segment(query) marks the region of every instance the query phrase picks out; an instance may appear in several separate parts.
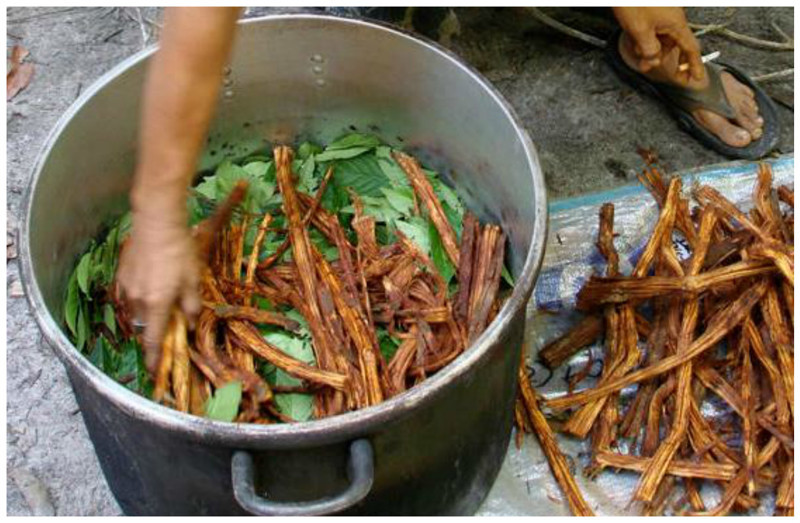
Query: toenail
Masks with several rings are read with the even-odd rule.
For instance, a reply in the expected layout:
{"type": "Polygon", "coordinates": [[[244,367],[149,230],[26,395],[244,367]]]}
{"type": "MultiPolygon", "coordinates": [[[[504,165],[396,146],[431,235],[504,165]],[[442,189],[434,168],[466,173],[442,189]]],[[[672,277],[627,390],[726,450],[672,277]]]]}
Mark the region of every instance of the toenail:
{"type": "Polygon", "coordinates": [[[764,121],[762,117],[758,117],[756,120],[756,123],[759,125],[763,125],[764,121]]]}
{"type": "Polygon", "coordinates": [[[763,133],[764,132],[760,129],[755,129],[757,130],[753,131],[752,136],[755,139],[757,139],[761,137],[763,133]]]}
{"type": "Polygon", "coordinates": [[[736,138],[740,140],[745,140],[750,136],[748,132],[741,130],[743,131],[737,131],[735,134],[736,138]]]}

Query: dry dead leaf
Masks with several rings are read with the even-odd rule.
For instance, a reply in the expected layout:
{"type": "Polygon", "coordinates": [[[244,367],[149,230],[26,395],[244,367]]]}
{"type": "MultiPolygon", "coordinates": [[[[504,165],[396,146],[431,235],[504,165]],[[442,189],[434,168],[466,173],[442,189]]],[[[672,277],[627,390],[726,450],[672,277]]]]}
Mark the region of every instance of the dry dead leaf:
{"type": "Polygon", "coordinates": [[[11,54],[9,70],[7,74],[7,102],[28,86],[34,74],[34,68],[33,64],[22,62],[29,55],[29,51],[24,47],[20,45],[15,45],[11,54]]]}

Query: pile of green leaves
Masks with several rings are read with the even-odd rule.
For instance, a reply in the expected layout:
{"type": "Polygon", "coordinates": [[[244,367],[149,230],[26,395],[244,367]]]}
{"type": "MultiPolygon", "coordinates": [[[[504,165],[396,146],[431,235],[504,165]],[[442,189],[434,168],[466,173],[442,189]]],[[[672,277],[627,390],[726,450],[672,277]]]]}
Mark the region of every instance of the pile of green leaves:
{"type": "Polygon", "coordinates": [[[152,383],[144,365],[141,348],[135,339],[125,339],[117,327],[115,311],[110,294],[117,266],[119,247],[122,240],[128,233],[130,226],[130,213],[119,219],[101,235],[102,241],[93,241],[80,259],[68,282],[64,306],[64,321],[74,344],[91,362],[105,373],[135,392],[147,396],[152,393],[152,383]]]}
{"type": "MultiPolygon", "coordinates": [[[[350,191],[357,193],[364,204],[364,212],[376,219],[376,238],[383,246],[395,242],[397,230],[402,232],[429,256],[454,293],[456,287],[455,268],[447,256],[437,230],[429,219],[416,214],[413,190],[404,172],[392,157],[392,148],[370,135],[352,133],[342,136],[325,147],[309,142],[299,144],[293,166],[299,191],[314,196],[328,168],[333,166],[334,171],[320,205],[337,217],[354,244],[356,237],[350,223],[354,215],[350,191]]],[[[110,231],[103,243],[92,247],[80,261],[69,285],[65,318],[78,348],[84,350],[87,342],[100,343],[103,349],[94,348],[88,357],[102,370],[117,380],[130,371],[128,350],[140,351],[128,340],[115,340],[112,315],[105,302],[96,298],[110,284],[115,267],[121,225],[110,231]],[[105,329],[99,328],[98,321],[106,322],[105,329]]],[[[252,216],[245,234],[245,254],[252,250],[261,216],[269,211],[274,217],[259,254],[262,260],[275,252],[285,239],[285,234],[278,232],[288,225],[281,211],[282,197],[277,191],[276,171],[268,149],[241,160],[223,159],[191,190],[188,203],[191,226],[209,216],[226,198],[238,180],[244,179],[249,182],[249,189],[241,210],[234,219],[240,220],[245,213],[252,216]]],[[[315,364],[311,335],[301,315],[293,309],[277,307],[264,298],[257,298],[255,304],[260,308],[279,311],[300,322],[302,328],[297,333],[289,333],[276,327],[264,326],[261,331],[266,340],[293,357],[310,364],[315,364]]],[[[459,238],[465,206],[455,192],[444,183],[436,172],[425,170],[448,219],[459,238]]],[[[312,410],[312,395],[297,393],[276,394],[276,408],[288,417],[300,421],[310,419],[312,410]]],[[[219,389],[207,406],[207,416],[216,419],[232,420],[242,394],[234,389],[219,389]]],[[[298,386],[301,382],[265,361],[259,361],[256,368],[266,381],[273,386],[298,386]]],[[[338,258],[338,251],[318,231],[311,229],[310,240],[330,262],[338,258]]],[[[401,341],[380,328],[377,334],[383,356],[390,360],[401,341]]],[[[137,377],[141,377],[141,356],[137,356],[137,377]]],[[[281,261],[290,262],[292,254],[288,249],[281,261]]],[[[130,387],[140,393],[147,394],[147,389],[130,387]]]]}

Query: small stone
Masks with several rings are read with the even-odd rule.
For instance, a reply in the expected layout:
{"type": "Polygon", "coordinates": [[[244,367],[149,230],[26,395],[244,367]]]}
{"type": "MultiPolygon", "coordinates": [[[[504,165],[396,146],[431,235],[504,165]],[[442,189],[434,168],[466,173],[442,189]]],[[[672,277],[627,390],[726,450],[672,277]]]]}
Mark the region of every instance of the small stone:
{"type": "Polygon", "coordinates": [[[9,296],[12,298],[19,298],[25,296],[24,288],[19,280],[15,280],[10,283],[9,289],[9,296]]]}
{"type": "Polygon", "coordinates": [[[9,470],[9,476],[13,479],[15,484],[22,494],[31,511],[31,515],[36,516],[54,516],[56,512],[46,485],[27,469],[19,468],[9,470]]]}

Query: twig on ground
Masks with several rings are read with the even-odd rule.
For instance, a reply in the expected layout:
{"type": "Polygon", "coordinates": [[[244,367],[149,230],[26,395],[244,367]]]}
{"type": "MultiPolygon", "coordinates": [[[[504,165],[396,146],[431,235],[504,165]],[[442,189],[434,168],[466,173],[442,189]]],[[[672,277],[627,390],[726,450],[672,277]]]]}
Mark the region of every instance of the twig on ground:
{"type": "Polygon", "coordinates": [[[546,14],[536,7],[525,7],[524,9],[540,22],[562,33],[585,42],[591,45],[602,48],[606,47],[606,41],[588,34],[582,32],[566,25],[554,19],[546,14]]]}

